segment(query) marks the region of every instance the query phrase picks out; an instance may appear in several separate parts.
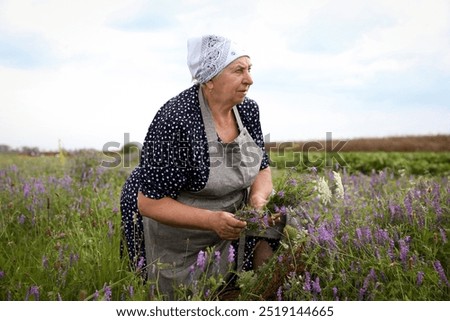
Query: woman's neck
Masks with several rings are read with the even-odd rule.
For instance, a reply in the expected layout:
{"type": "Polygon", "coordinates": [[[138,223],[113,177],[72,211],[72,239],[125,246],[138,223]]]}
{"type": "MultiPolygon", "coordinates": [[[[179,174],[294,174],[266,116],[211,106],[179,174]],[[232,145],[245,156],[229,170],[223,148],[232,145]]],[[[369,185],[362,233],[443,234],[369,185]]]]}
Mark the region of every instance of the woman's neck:
{"type": "Polygon", "coordinates": [[[220,138],[223,142],[231,142],[238,136],[239,132],[235,116],[233,110],[234,106],[217,101],[214,96],[209,92],[207,88],[202,87],[203,95],[210,110],[214,123],[217,133],[220,138]]]}
{"type": "Polygon", "coordinates": [[[220,100],[216,97],[214,95],[212,91],[208,90],[208,88],[206,87],[202,87],[203,96],[214,117],[218,119],[229,119],[232,114],[232,109],[234,106],[230,104],[220,100]]]}

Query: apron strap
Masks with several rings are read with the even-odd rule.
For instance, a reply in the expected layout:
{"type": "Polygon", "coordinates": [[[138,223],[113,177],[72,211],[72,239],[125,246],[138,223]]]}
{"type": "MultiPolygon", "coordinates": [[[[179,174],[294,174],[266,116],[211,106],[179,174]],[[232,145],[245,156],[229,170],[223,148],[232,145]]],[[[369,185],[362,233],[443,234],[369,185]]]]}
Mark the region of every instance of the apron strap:
{"type": "Polygon", "coordinates": [[[238,125],[239,131],[242,131],[244,128],[243,124],[238,111],[236,106],[234,106],[233,109],[234,114],[238,125]]]}

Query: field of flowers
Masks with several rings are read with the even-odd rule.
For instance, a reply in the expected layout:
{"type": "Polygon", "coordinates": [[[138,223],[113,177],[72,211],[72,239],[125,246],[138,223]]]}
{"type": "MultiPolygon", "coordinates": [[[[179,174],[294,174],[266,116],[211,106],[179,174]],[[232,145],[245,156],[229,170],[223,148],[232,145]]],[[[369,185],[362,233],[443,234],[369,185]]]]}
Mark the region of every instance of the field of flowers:
{"type": "MultiPolygon", "coordinates": [[[[282,245],[272,260],[258,271],[242,272],[233,288],[225,287],[223,278],[205,277],[188,287],[178,289],[179,299],[208,300],[222,299],[245,300],[450,300],[450,245],[448,239],[450,231],[450,188],[447,171],[413,175],[406,169],[377,169],[370,172],[363,172],[342,166],[319,167],[274,170],[276,192],[267,207],[267,212],[284,214],[289,225],[284,230],[282,245]]],[[[118,167],[106,168],[101,166],[102,155],[94,153],[81,153],[68,157],[30,157],[0,153],[0,300],[160,300],[152,280],[145,282],[139,274],[128,269],[128,262],[119,256],[120,234],[119,196],[121,187],[131,168],[118,167]]],[[[214,266],[214,261],[220,253],[212,253],[205,248],[194,268],[206,271],[214,266]]],[[[242,211],[239,215],[252,221],[253,211],[242,211]]],[[[256,224],[265,224],[263,220],[255,220],[256,224]]]]}

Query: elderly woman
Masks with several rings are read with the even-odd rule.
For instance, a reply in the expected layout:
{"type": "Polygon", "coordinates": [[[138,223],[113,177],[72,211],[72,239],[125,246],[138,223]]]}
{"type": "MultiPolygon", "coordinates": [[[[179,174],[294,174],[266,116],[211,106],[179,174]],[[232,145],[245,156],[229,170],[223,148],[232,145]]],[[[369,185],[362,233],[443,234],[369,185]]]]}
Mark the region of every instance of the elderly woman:
{"type": "Polygon", "coordinates": [[[129,256],[135,267],[147,263],[148,279],[158,280],[158,290],[173,300],[173,286],[189,283],[193,278],[193,272],[199,252],[213,249],[213,253],[221,253],[217,272],[226,274],[234,252],[241,252],[234,257],[242,256],[242,250],[246,247],[246,254],[238,269],[251,269],[255,260],[262,263],[272,251],[278,242],[249,236],[244,247],[242,235],[247,224],[232,214],[247,204],[259,210],[263,207],[272,191],[272,183],[268,157],[264,149],[263,135],[260,127],[258,104],[245,96],[253,82],[250,72],[252,65],[248,54],[227,38],[211,35],[188,39],[188,65],[195,84],[168,101],[157,113],[148,130],[143,147],[139,166],[133,171],[124,186],[121,199],[122,222],[129,256]],[[253,255],[255,247],[261,249],[262,255],[253,255]]]}

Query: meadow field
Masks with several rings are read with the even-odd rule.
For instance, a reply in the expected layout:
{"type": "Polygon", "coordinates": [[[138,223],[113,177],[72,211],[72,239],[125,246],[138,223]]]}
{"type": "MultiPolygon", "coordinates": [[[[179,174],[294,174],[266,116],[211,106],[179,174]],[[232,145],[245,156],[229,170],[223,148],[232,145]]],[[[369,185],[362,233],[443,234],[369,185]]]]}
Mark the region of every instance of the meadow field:
{"type": "MultiPolygon", "coordinates": [[[[271,261],[258,271],[241,272],[233,289],[226,287],[222,277],[212,278],[206,277],[206,272],[214,268],[215,260],[220,253],[201,252],[195,269],[201,269],[205,274],[199,281],[177,290],[178,299],[190,300],[450,300],[450,245],[448,240],[450,231],[450,153],[446,151],[361,152],[357,151],[326,154],[321,152],[305,154],[297,150],[278,150],[271,153],[274,176],[275,192],[265,212],[285,214],[289,223],[284,231],[281,247],[271,261]]],[[[102,166],[109,158],[100,152],[80,151],[69,156],[62,152],[56,157],[32,157],[10,153],[0,154],[0,300],[161,300],[153,280],[144,281],[139,272],[130,272],[126,258],[120,258],[119,251],[121,237],[119,201],[121,187],[135,163],[115,166],[102,166]]],[[[249,209],[237,213],[250,222],[249,228],[265,224],[263,220],[254,219],[256,214],[249,209]]]]}

